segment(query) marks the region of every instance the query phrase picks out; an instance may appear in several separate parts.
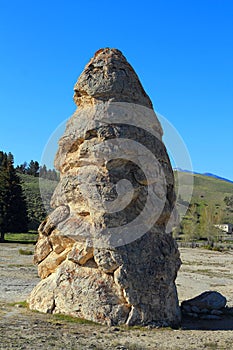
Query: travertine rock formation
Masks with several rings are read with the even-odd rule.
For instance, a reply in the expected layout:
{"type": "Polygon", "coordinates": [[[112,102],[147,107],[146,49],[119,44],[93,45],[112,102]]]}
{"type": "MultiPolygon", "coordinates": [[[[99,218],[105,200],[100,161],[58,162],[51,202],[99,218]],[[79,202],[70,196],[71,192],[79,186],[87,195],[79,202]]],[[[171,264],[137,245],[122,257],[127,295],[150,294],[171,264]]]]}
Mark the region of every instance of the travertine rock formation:
{"type": "Polygon", "coordinates": [[[120,51],[108,48],[99,50],[84,69],[75,86],[74,100],[78,108],[67,124],[66,131],[60,140],[54,166],[60,171],[60,181],[50,202],[54,210],[39,227],[39,238],[35,251],[35,261],[38,265],[38,271],[42,280],[34,289],[29,298],[30,308],[44,312],[68,314],[106,324],[124,324],[131,325],[140,324],[177,325],[181,319],[176,290],[175,280],[180,264],[179,252],[171,234],[166,232],[165,228],[170,218],[175,202],[173,173],[165,147],[162,141],[162,130],[151,103],[136,74],[120,51]]]}

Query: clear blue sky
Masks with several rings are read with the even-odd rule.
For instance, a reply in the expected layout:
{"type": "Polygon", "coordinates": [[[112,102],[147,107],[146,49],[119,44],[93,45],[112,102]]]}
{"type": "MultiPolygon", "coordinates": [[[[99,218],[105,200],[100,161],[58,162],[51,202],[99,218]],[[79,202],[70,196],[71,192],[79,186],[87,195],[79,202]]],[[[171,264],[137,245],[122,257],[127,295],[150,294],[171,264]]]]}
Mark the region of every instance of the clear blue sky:
{"type": "Polygon", "coordinates": [[[0,115],[1,119],[0,134],[0,149],[14,154],[16,164],[33,159],[40,160],[43,149],[49,137],[56,127],[74,112],[75,106],[72,100],[73,86],[85,65],[97,49],[104,47],[115,47],[121,50],[135,69],[146,91],[152,99],[154,108],[171,122],[182,136],[189,150],[195,172],[210,172],[233,180],[233,0],[174,0],[114,1],[42,0],[38,1],[20,0],[0,0],[0,115]]]}

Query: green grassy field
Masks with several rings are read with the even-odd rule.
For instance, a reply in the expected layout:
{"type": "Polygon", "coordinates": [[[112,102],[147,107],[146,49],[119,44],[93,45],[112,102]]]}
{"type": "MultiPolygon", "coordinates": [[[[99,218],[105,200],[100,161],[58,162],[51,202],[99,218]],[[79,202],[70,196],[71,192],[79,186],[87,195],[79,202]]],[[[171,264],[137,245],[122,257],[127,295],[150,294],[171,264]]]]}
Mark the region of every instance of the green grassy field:
{"type": "Polygon", "coordinates": [[[36,242],[38,238],[38,233],[35,231],[31,231],[33,232],[23,233],[6,233],[5,236],[5,241],[11,243],[9,242],[24,243],[34,243],[36,242]]]}

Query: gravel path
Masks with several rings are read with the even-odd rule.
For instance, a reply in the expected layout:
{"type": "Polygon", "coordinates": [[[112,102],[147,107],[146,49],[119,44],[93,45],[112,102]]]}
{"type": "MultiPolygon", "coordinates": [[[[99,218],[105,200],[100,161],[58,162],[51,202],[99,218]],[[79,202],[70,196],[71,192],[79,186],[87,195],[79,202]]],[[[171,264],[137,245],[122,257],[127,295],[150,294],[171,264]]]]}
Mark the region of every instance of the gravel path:
{"type": "Polygon", "coordinates": [[[0,301],[8,302],[12,302],[26,300],[29,294],[32,289],[40,280],[37,273],[37,269],[35,265],[33,265],[33,255],[23,255],[19,253],[20,250],[28,252],[34,252],[34,246],[26,244],[4,243],[0,243],[0,301]]]}
{"type": "MultiPolygon", "coordinates": [[[[72,349],[83,350],[93,349],[106,350],[136,350],[159,349],[163,350],[214,349],[233,349],[233,317],[228,317],[219,322],[207,321],[199,321],[183,320],[182,328],[178,330],[164,329],[154,329],[135,327],[130,328],[118,327],[109,327],[92,324],[81,324],[72,319],[61,319],[57,316],[32,312],[17,302],[25,300],[33,287],[38,283],[37,270],[32,263],[32,256],[20,255],[18,249],[33,250],[33,245],[0,244],[0,349],[25,349],[36,350],[53,349],[57,350],[64,349],[68,350],[72,349]]],[[[181,255],[183,263],[177,279],[178,291],[180,300],[190,298],[208,289],[220,291],[228,298],[228,305],[232,306],[233,296],[233,272],[232,268],[233,254],[206,251],[198,249],[181,248],[181,255]]]]}

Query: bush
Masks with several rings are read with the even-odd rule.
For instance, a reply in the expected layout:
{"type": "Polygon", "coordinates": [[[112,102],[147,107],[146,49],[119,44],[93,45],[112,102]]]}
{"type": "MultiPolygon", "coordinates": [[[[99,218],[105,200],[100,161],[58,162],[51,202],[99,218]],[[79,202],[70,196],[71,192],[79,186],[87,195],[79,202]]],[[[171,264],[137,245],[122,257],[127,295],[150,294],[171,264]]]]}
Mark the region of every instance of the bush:
{"type": "Polygon", "coordinates": [[[25,250],[23,249],[19,249],[19,254],[22,255],[32,255],[35,253],[32,251],[27,249],[25,250]]]}

